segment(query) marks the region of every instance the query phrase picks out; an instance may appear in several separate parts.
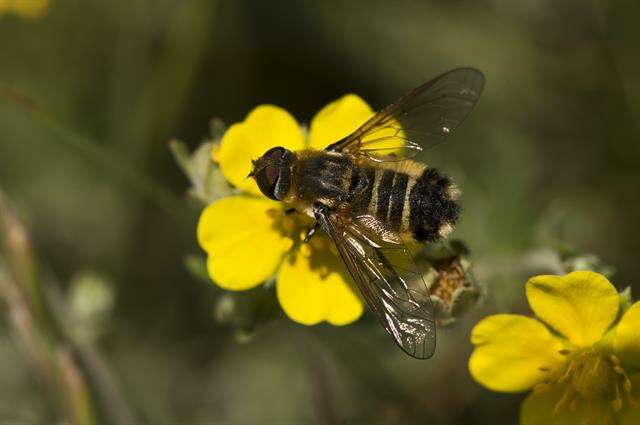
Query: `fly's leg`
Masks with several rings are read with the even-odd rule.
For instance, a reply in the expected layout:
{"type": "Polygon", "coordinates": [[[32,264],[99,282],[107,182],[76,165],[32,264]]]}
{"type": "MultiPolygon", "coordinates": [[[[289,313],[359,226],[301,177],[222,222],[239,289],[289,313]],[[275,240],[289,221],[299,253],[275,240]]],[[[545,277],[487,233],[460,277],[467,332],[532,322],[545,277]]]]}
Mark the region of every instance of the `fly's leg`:
{"type": "MultiPolygon", "coordinates": [[[[304,243],[308,243],[319,227],[320,226],[318,221],[316,221],[316,222],[312,228],[308,229],[304,239],[303,241],[304,243]]],[[[290,208],[284,211],[285,215],[290,215],[297,212],[295,208],[290,208]]]]}
{"type": "MultiPolygon", "coordinates": [[[[329,211],[329,207],[319,202],[313,203],[313,211],[316,222],[313,227],[309,229],[304,240],[304,243],[308,243],[311,238],[321,226],[324,228],[322,225],[325,213],[329,211]]],[[[329,230],[325,228],[325,232],[329,230]]]]}
{"type": "Polygon", "coordinates": [[[326,223],[326,218],[330,211],[329,207],[320,202],[315,202],[313,205],[313,213],[316,220],[316,224],[315,224],[314,228],[321,227],[330,235],[330,230],[328,227],[328,223],[326,223]]]}
{"type": "Polygon", "coordinates": [[[319,227],[320,225],[318,221],[317,220],[313,227],[308,230],[306,235],[304,239],[304,243],[308,243],[319,227]]]}

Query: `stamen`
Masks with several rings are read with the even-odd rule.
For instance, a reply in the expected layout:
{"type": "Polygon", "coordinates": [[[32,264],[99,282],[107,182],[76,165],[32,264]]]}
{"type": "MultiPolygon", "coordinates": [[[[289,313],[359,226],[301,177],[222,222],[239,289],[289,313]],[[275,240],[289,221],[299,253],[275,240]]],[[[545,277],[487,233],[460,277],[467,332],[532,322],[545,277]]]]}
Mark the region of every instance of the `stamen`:
{"type": "Polygon", "coordinates": [[[618,359],[614,355],[615,360],[611,359],[615,363],[614,370],[617,374],[621,375],[624,379],[623,386],[624,391],[628,393],[632,392],[632,385],[630,380],[625,370],[620,366],[618,365],[620,364],[618,359]]]}
{"type": "Polygon", "coordinates": [[[306,257],[310,257],[311,255],[311,249],[308,244],[302,244],[299,249],[301,254],[306,257]]]}
{"type": "Polygon", "coordinates": [[[614,420],[612,416],[613,415],[607,415],[607,417],[605,419],[604,425],[612,425],[614,424],[614,420]]]}
{"type": "Polygon", "coordinates": [[[552,411],[552,416],[554,416],[558,414],[564,407],[569,401],[569,399],[571,395],[571,391],[570,386],[567,386],[560,401],[555,405],[553,410],[552,411]]]}
{"type": "Polygon", "coordinates": [[[323,250],[326,248],[324,240],[316,237],[317,238],[312,239],[311,242],[312,246],[316,249],[319,250],[323,250]]]}
{"type": "Polygon", "coordinates": [[[617,412],[621,410],[622,406],[622,400],[620,396],[619,383],[616,381],[614,385],[615,398],[614,399],[611,403],[613,407],[613,409],[617,412]]]}
{"type": "Polygon", "coordinates": [[[578,411],[579,403],[579,399],[575,398],[571,401],[570,405],[570,409],[572,412],[576,412],[578,411]]]}
{"type": "MultiPolygon", "coordinates": [[[[618,412],[625,407],[626,402],[636,409],[640,408],[640,399],[632,397],[633,386],[619,358],[614,355],[604,355],[593,347],[573,352],[567,349],[558,350],[558,354],[568,356],[563,368],[553,369],[544,365],[537,367],[540,372],[550,373],[545,381],[534,386],[533,390],[534,394],[547,393],[559,384],[564,386],[563,393],[553,408],[552,415],[556,415],[565,409],[575,412],[581,410],[589,411],[595,408],[595,402],[601,400],[609,402],[610,408],[606,423],[614,423],[614,412],[618,412]]],[[[590,414],[584,420],[589,421],[590,414]]]]}
{"type": "Polygon", "coordinates": [[[569,378],[575,367],[576,362],[571,362],[567,368],[566,372],[565,373],[558,381],[560,383],[564,382],[565,381],[569,378]]]}
{"type": "Polygon", "coordinates": [[[613,400],[612,400],[611,404],[615,412],[619,412],[622,408],[623,403],[622,400],[623,399],[617,398],[613,400]]]}
{"type": "Polygon", "coordinates": [[[595,361],[593,365],[593,369],[588,373],[590,373],[594,375],[597,375],[597,372],[600,365],[601,359],[602,358],[598,356],[595,361]]]}
{"type": "Polygon", "coordinates": [[[640,407],[640,406],[636,400],[633,397],[631,393],[627,392],[626,394],[630,405],[633,407],[631,408],[639,409],[640,407]]]}
{"type": "Polygon", "coordinates": [[[535,385],[533,389],[534,394],[542,394],[546,393],[551,390],[551,385],[550,385],[547,383],[540,383],[536,385],[535,385]]]}

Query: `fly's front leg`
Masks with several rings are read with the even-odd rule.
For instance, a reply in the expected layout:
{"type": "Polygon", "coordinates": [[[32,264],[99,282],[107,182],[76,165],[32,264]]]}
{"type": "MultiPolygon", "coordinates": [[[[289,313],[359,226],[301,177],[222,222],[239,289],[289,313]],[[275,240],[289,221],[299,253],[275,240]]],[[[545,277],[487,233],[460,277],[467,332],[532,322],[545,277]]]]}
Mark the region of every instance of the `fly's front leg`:
{"type": "MultiPolygon", "coordinates": [[[[316,222],[312,228],[308,229],[305,236],[303,241],[304,243],[308,243],[319,227],[319,224],[316,220],[316,222]]],[[[284,211],[285,215],[290,215],[295,213],[298,211],[294,208],[290,208],[284,211]]]]}
{"type": "MultiPolygon", "coordinates": [[[[320,202],[315,202],[313,205],[312,210],[316,221],[313,227],[308,230],[303,241],[304,243],[308,243],[317,230],[321,227],[329,234],[329,229],[325,217],[327,217],[329,212],[330,212],[330,208],[324,204],[320,202]]],[[[289,209],[285,212],[288,213],[289,209]]]]}
{"type": "Polygon", "coordinates": [[[319,227],[319,223],[317,220],[313,227],[308,230],[306,235],[304,239],[304,243],[308,243],[319,227]]]}
{"type": "MultiPolygon", "coordinates": [[[[312,237],[321,226],[322,222],[323,213],[329,209],[328,207],[320,202],[315,202],[312,207],[313,214],[316,221],[313,227],[309,229],[304,240],[304,243],[308,243],[312,237]]],[[[329,229],[324,229],[327,230],[329,229]]]]}
{"type": "MultiPolygon", "coordinates": [[[[308,243],[311,238],[316,232],[321,225],[322,221],[323,215],[327,210],[328,212],[328,207],[320,202],[313,203],[313,213],[316,221],[313,227],[309,229],[304,240],[304,243],[308,243]]],[[[327,230],[329,229],[324,229],[327,230]]]]}
{"type": "MultiPolygon", "coordinates": [[[[316,219],[316,222],[312,228],[308,229],[305,236],[303,242],[307,244],[320,226],[319,222],[316,219]]],[[[298,211],[294,208],[290,208],[284,211],[285,215],[290,215],[295,213],[298,211]]],[[[314,214],[315,216],[315,211],[314,214]]]]}
{"type": "Polygon", "coordinates": [[[327,217],[330,210],[329,207],[320,202],[315,202],[313,205],[313,213],[316,220],[316,225],[315,223],[314,229],[321,227],[330,235],[330,229],[328,228],[328,224],[325,217],[327,217]]]}

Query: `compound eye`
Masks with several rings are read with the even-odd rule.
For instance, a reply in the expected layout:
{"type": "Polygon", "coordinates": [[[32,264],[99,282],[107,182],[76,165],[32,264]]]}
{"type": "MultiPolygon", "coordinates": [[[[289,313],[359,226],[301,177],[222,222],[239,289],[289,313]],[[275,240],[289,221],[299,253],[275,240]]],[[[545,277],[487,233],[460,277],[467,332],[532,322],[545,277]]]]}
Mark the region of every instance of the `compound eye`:
{"type": "Polygon", "coordinates": [[[274,147],[269,149],[263,156],[263,158],[268,158],[275,161],[280,160],[283,156],[286,150],[282,147],[277,146],[279,147],[274,147]]]}
{"type": "Polygon", "coordinates": [[[272,199],[277,200],[274,193],[277,181],[278,181],[278,171],[277,167],[273,165],[269,165],[259,171],[256,175],[256,181],[258,185],[261,192],[266,196],[272,199]]]}
{"type": "Polygon", "coordinates": [[[285,154],[286,150],[282,147],[275,147],[268,150],[262,157],[260,161],[267,161],[268,165],[256,172],[255,178],[259,188],[264,195],[274,200],[279,200],[275,193],[281,173],[281,160],[285,154]]]}

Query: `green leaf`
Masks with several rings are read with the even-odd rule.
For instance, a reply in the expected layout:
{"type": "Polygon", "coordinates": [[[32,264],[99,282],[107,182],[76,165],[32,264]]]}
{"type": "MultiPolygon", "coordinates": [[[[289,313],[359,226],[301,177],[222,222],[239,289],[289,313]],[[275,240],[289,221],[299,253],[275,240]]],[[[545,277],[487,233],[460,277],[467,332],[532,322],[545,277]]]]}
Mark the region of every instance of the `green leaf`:
{"type": "Polygon", "coordinates": [[[225,292],[220,295],[216,301],[213,311],[213,316],[217,323],[227,326],[238,343],[243,343],[250,341],[257,330],[263,325],[269,322],[280,315],[280,311],[275,292],[275,287],[271,285],[261,285],[250,290],[238,292],[225,292]]]}
{"type": "MultiPolygon", "coordinates": [[[[227,182],[216,163],[213,162],[211,153],[216,143],[208,141],[203,143],[192,152],[189,152],[188,148],[184,142],[177,140],[173,140],[169,142],[169,147],[177,163],[186,175],[192,185],[188,192],[189,196],[198,201],[200,205],[207,205],[218,199],[231,195],[234,191],[231,185],[227,182]]],[[[218,127],[223,124],[216,124],[217,131],[224,131],[218,127]]]]}
{"type": "Polygon", "coordinates": [[[188,148],[184,142],[180,140],[174,139],[169,142],[169,148],[174,158],[179,166],[191,181],[193,175],[191,161],[191,155],[188,148]]]}
{"type": "Polygon", "coordinates": [[[620,299],[620,306],[621,314],[625,312],[632,306],[633,302],[631,291],[631,287],[627,286],[624,290],[619,293],[620,299]]]}
{"type": "Polygon", "coordinates": [[[185,256],[184,261],[185,269],[193,276],[199,280],[210,285],[211,281],[209,277],[206,264],[206,260],[204,256],[195,254],[185,256]]]}
{"type": "Polygon", "coordinates": [[[221,119],[217,118],[213,118],[210,123],[210,131],[211,139],[215,144],[219,144],[220,141],[225,133],[226,133],[227,127],[221,119]]]}
{"type": "Polygon", "coordinates": [[[605,263],[597,256],[593,254],[581,251],[569,245],[562,244],[555,247],[557,253],[565,272],[568,273],[579,270],[587,270],[599,273],[610,279],[615,274],[615,268],[605,263]]]}

